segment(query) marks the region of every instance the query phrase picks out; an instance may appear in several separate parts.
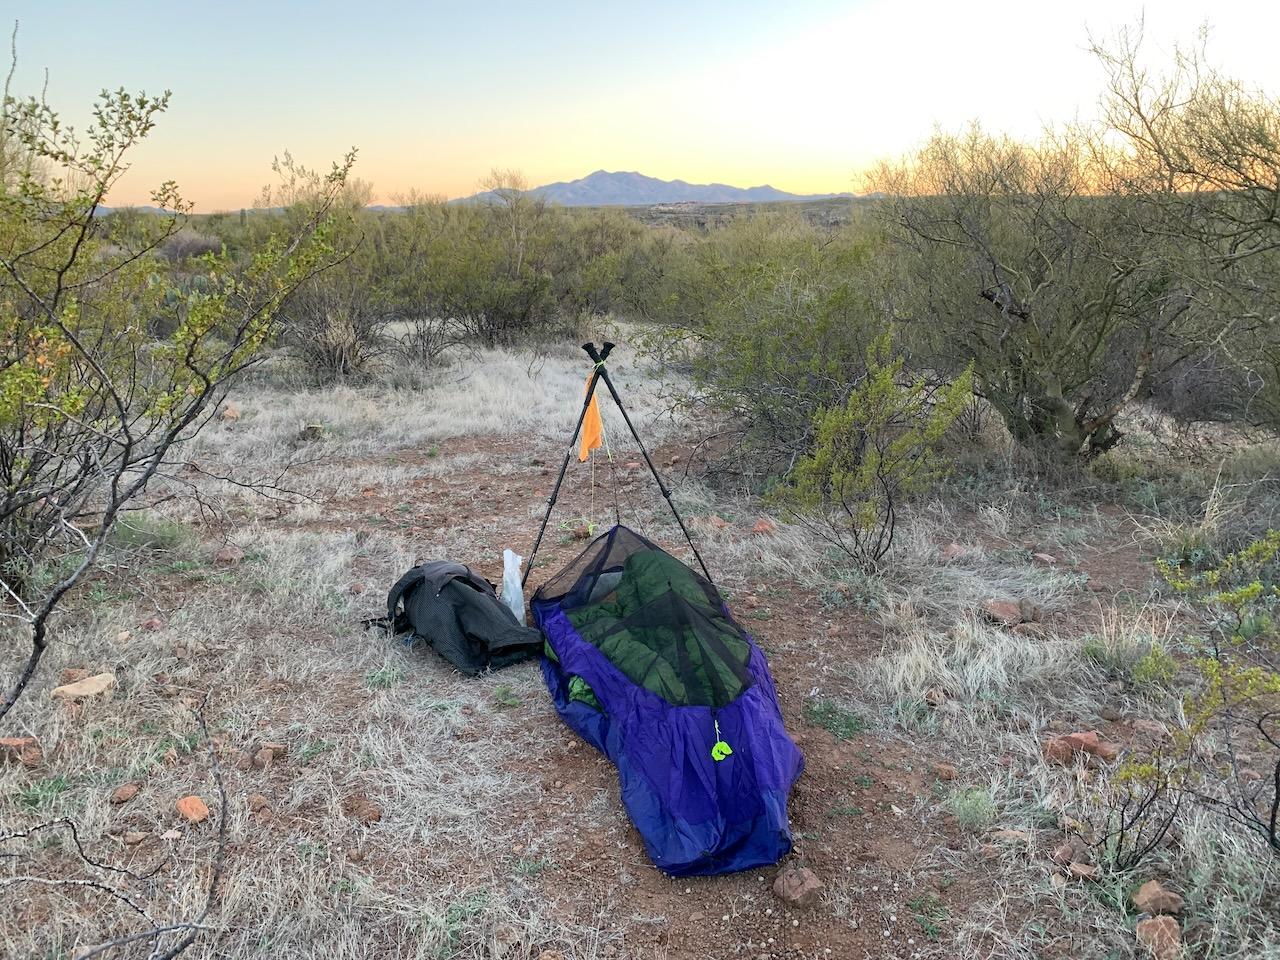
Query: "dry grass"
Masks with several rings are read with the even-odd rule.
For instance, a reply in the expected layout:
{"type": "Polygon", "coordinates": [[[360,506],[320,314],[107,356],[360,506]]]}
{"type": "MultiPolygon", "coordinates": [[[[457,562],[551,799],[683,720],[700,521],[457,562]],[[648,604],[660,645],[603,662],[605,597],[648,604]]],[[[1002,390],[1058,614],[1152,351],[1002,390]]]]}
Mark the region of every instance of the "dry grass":
{"type": "MultiPolygon", "coordinates": [[[[670,927],[674,919],[633,894],[642,864],[613,786],[551,790],[567,757],[583,747],[557,722],[534,664],[471,680],[454,674],[431,655],[359,629],[359,620],[379,614],[383,589],[418,560],[447,556],[496,570],[495,545],[529,534],[549,480],[533,459],[554,465],[575,417],[587,363],[569,348],[536,360],[521,352],[487,351],[432,374],[424,390],[385,386],[296,390],[265,378],[234,395],[242,419],[215,425],[188,451],[194,460],[275,469],[292,456],[306,461],[289,483],[315,499],[281,507],[227,485],[204,484],[227,508],[215,526],[181,497],[136,522],[61,620],[42,674],[3,732],[38,736],[47,758],[39,770],[0,765],[0,823],[11,829],[56,816],[75,817],[94,857],[139,868],[164,864],[159,881],[126,886],[159,922],[196,913],[216,848],[213,828],[181,824],[173,806],[187,792],[214,798],[208,755],[189,705],[203,699],[228,792],[229,866],[212,926],[189,956],[534,959],[550,949],[570,960],[667,956],[632,949],[637,932],[670,927]],[[391,501],[409,484],[490,478],[478,515],[422,525],[335,515],[366,488],[391,501]],[[73,709],[49,700],[65,666],[116,672],[116,690],[73,709]],[[629,853],[614,872],[544,876],[571,869],[585,838],[629,853]],[[288,759],[269,770],[239,769],[244,752],[269,739],[288,745],[288,759]],[[239,565],[216,565],[213,553],[227,535],[247,553],[239,565]],[[353,796],[377,803],[382,817],[367,823],[348,815],[353,796]],[[130,779],[143,788],[126,806],[109,804],[111,789],[130,779]],[[298,440],[305,423],[324,424],[321,441],[298,440]],[[261,793],[271,814],[253,815],[248,798],[261,793]],[[124,830],[147,834],[136,848],[121,842],[124,830]]],[[[1065,942],[1082,958],[1135,955],[1124,897],[1137,876],[1056,887],[1043,853],[1090,784],[1086,769],[1047,766],[1040,745],[1048,729],[1094,725],[1103,700],[1134,718],[1169,710],[1168,691],[1137,689],[1132,670],[1154,643],[1177,648],[1177,606],[1158,597],[1130,609],[1108,594],[1088,594],[1070,562],[1127,544],[1133,532],[1093,512],[1069,509],[1012,480],[958,506],[955,497],[914,506],[904,520],[890,565],[873,576],[854,571],[792,524],[753,534],[763,508],[751,499],[719,497],[698,481],[669,479],[714,575],[776,656],[814,688],[792,696],[830,695],[859,708],[859,749],[906,743],[922,758],[954,757],[961,780],[908,800],[899,830],[931,827],[948,814],[966,822],[954,847],[939,845],[905,871],[866,861],[829,880],[821,910],[853,931],[888,929],[905,954],[1041,958],[1065,942]],[[968,913],[944,918],[909,887],[980,870],[993,879],[968,913]],[[992,598],[1027,600],[1042,609],[1046,636],[1019,635],[981,620],[981,603],[992,598]],[[1024,829],[1034,838],[981,860],[990,829],[1024,829]],[[1027,544],[1062,554],[1057,569],[1034,564],[1027,544]],[[800,625],[775,639],[774,603],[800,625]],[[950,709],[925,706],[931,688],[945,690],[950,709]],[[955,540],[966,550],[944,562],[939,548],[955,540]]],[[[1188,895],[1188,917],[1209,957],[1277,959],[1278,867],[1217,820],[1195,817],[1150,865],[1188,895]]],[[[56,958],[136,924],[121,908],[77,888],[0,888],[0,954],[56,958]]],[[[671,436],[657,385],[622,355],[614,372],[647,443],[671,436]]],[[[65,839],[6,845],[3,876],[76,872],[65,839]]],[[[683,542],[662,500],[643,475],[624,496],[625,520],[669,545],[683,542]]],[[[608,521],[612,503],[585,496],[579,472],[547,537],[554,548],[579,549],[558,522],[608,521]]],[[[730,915],[760,913],[775,902],[762,892],[723,896],[730,915]]],[[[620,458],[631,455],[608,400],[602,404],[620,458]]]]}

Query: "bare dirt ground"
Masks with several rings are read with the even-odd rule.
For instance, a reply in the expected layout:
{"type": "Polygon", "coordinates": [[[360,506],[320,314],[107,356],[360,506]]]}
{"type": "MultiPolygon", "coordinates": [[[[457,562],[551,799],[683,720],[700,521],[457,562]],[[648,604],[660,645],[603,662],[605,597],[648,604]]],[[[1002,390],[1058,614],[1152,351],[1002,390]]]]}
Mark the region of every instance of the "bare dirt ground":
{"type": "MultiPolygon", "coordinates": [[[[423,412],[344,393],[288,402],[279,393],[246,391],[192,456],[206,466],[292,455],[303,461],[288,481],[311,499],[273,501],[226,490],[225,513],[204,516],[178,498],[139,522],[60,625],[58,641],[18,716],[19,732],[39,738],[41,763],[0,766],[0,812],[9,827],[70,816],[93,857],[149,878],[105,877],[158,923],[195,915],[215,865],[219,822],[226,820],[227,850],[213,909],[190,956],[711,960],[715,958],[1138,957],[1126,895],[1133,877],[1105,884],[1071,878],[1048,854],[1065,839],[1063,809],[1096,768],[1048,766],[1039,746],[1048,734],[1091,728],[1129,749],[1158,704],[1094,669],[1080,652],[1084,637],[1145,629],[1175,634],[1178,611],[1155,595],[1150,548],[1122,511],[1059,512],[1013,487],[957,503],[922,504],[901,532],[898,565],[879,578],[843,571],[802,530],[782,524],[758,534],[759,504],[716,498],[692,476],[677,483],[677,498],[732,609],[769,655],[787,724],[807,761],[790,806],[797,846],[785,864],[808,867],[824,884],[816,905],[792,908],[771,892],[778,867],[707,879],[673,880],[653,869],[620,805],[614,768],[558,721],[534,663],[467,680],[430,652],[363,629],[397,576],[421,558],[450,556],[499,581],[504,546],[526,554],[564,449],[560,417],[541,430],[504,430],[537,412],[492,417],[475,433],[456,419],[416,434],[403,426],[423,412]],[[48,696],[69,670],[115,675],[108,693],[67,704],[48,696]],[[985,600],[1026,601],[1031,625],[1000,627],[982,613],[985,600]],[[210,819],[190,824],[174,806],[189,793],[209,802],[210,819]],[[298,422],[324,423],[323,440],[298,442],[298,422]],[[201,703],[213,742],[205,742],[189,708],[201,703]],[[211,750],[220,767],[225,805],[212,779],[211,750]]],[[[87,890],[29,882],[0,888],[1,939],[11,957],[66,957],[142,924],[131,905],[87,890]]],[[[614,514],[612,472],[574,465],[531,580],[531,589],[585,546],[573,532],[586,521],[608,524],[614,514]]],[[[652,483],[611,421],[621,518],[682,554],[682,544],[652,483]]],[[[9,878],[53,874],[104,877],[80,864],[64,830],[51,829],[4,868],[9,878]]],[[[646,394],[640,401],[664,472],[681,477],[687,452],[646,394]]],[[[578,368],[566,359],[560,405],[572,408],[578,368]]],[[[1208,916],[1203,937],[1221,937],[1227,921],[1208,916]]]]}

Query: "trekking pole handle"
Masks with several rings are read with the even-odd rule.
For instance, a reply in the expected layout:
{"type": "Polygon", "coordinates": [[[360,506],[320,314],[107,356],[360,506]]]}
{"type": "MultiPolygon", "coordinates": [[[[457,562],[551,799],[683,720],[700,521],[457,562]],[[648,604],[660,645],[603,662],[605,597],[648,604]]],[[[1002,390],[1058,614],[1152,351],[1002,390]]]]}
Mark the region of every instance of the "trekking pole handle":
{"type": "Polygon", "coordinates": [[[601,348],[598,351],[594,343],[590,342],[583,344],[582,347],[588,354],[593,361],[598,364],[604,363],[615,346],[613,342],[604,341],[601,348]]]}

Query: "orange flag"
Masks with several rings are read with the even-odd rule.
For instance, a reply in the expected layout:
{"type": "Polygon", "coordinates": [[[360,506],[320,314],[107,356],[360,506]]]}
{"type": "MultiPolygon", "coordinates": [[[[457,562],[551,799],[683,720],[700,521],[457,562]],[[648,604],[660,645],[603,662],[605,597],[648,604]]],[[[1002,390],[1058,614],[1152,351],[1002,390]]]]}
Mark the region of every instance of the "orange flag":
{"type": "MultiPolygon", "coordinates": [[[[603,424],[596,397],[593,393],[582,426],[579,460],[583,462],[588,461],[591,450],[601,447],[603,443],[603,424]]],[[[589,376],[586,389],[590,387],[591,380],[589,376]]]]}

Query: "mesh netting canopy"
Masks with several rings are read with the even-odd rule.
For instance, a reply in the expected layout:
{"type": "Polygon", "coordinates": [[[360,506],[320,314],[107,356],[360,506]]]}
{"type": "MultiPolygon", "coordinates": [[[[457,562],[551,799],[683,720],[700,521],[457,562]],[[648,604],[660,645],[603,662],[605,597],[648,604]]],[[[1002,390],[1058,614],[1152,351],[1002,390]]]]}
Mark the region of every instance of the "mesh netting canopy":
{"type": "Polygon", "coordinates": [[[673,556],[630,529],[619,525],[597,539],[578,557],[538,589],[533,598],[535,604],[557,604],[580,636],[598,649],[632,681],[674,705],[722,708],[738,698],[753,683],[748,668],[750,643],[728,614],[716,587],[673,556]]]}

